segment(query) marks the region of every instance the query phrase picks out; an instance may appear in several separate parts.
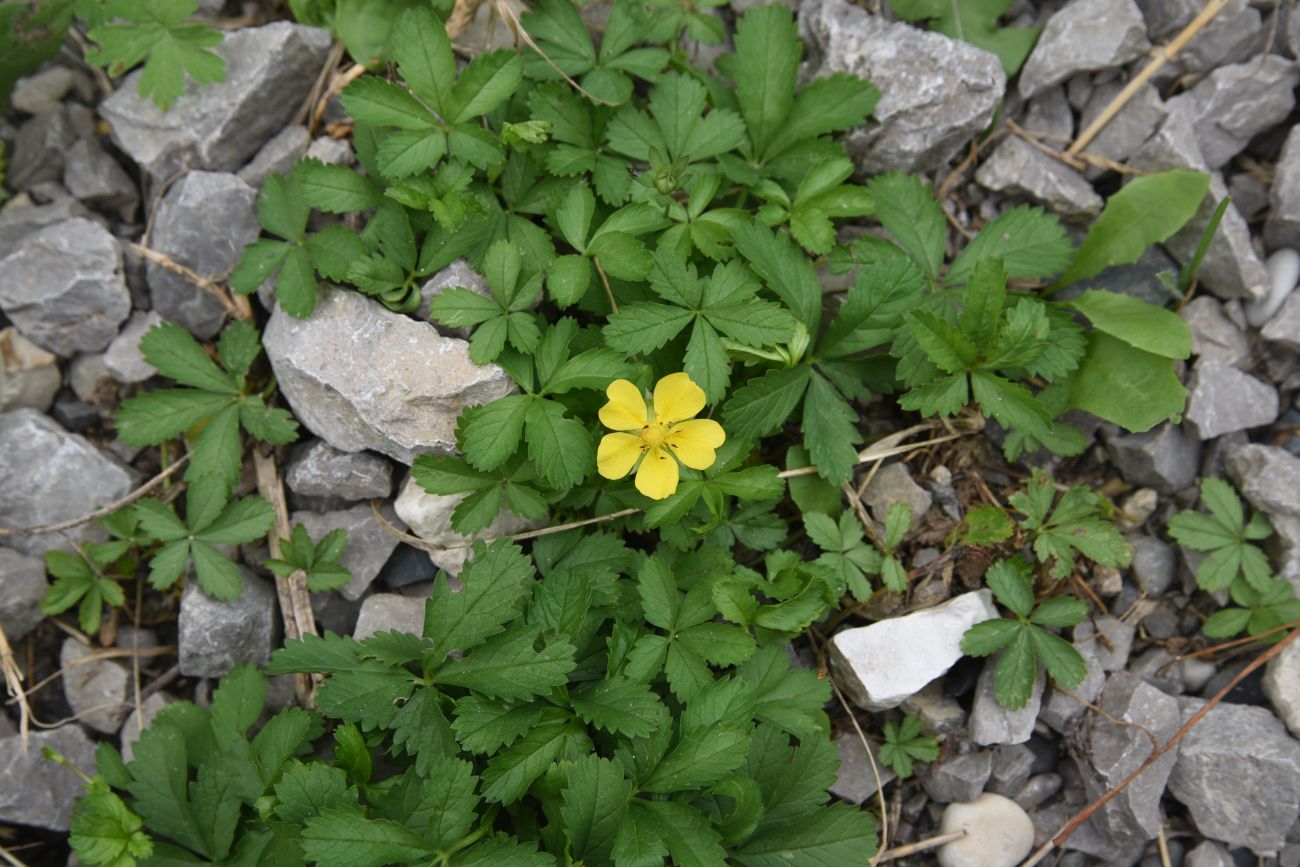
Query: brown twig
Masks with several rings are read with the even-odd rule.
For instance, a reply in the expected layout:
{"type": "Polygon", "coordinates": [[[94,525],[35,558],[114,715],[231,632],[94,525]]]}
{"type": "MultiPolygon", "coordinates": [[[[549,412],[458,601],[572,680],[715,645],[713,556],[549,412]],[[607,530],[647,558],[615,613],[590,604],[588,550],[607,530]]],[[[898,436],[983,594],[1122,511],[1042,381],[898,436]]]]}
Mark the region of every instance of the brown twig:
{"type": "Polygon", "coordinates": [[[1023,863],[1020,867],[1034,867],[1055,848],[1059,847],[1077,830],[1106,804],[1117,796],[1161,758],[1175,748],[1185,735],[1193,728],[1241,682],[1254,671],[1279,654],[1293,642],[1300,638],[1300,630],[1295,630],[1248,664],[1180,727],[1169,740],[1151,753],[1136,770],[1118,784],[1087,805],[1023,863]]]}
{"type": "Polygon", "coordinates": [[[239,319],[252,320],[252,311],[250,303],[246,297],[238,294],[232,296],[221,284],[210,278],[202,276],[188,267],[177,262],[165,254],[136,242],[131,242],[128,246],[135,253],[149,262],[174,273],[212,295],[223,305],[229,315],[239,319]]]}
{"type": "Polygon", "coordinates": [[[191,453],[187,453],[144,484],[127,495],[111,504],[74,519],[47,525],[23,528],[0,528],[0,537],[39,535],[70,529],[112,513],[142,498],[177,471],[189,460],[191,453]]]}
{"type": "Polygon", "coordinates": [[[327,90],[318,100],[311,114],[308,126],[309,130],[315,130],[319,125],[328,106],[330,99],[340,94],[346,86],[367,72],[366,66],[357,62],[341,74],[334,75],[327,90]]]}
{"type": "Polygon", "coordinates": [[[611,307],[612,313],[616,315],[619,313],[619,308],[613,294],[611,286],[605,272],[602,267],[598,256],[593,256],[592,261],[595,268],[601,281],[608,301],[611,307]]]}
{"type": "Polygon", "coordinates": [[[8,691],[19,706],[19,720],[22,746],[25,752],[28,746],[28,736],[31,711],[22,683],[23,675],[17,664],[3,627],[0,625],[0,670],[8,691]]]}
{"type": "Polygon", "coordinates": [[[883,851],[877,860],[878,863],[894,860],[932,849],[963,838],[968,834],[964,829],[942,834],[923,840],[883,851]]]}
{"type": "Polygon", "coordinates": [[[1111,101],[1105,108],[1079,135],[1065,152],[1066,156],[1073,158],[1078,156],[1125,106],[1133,97],[1165,64],[1171,60],[1228,5],[1229,0],[1209,0],[1199,14],[1166,46],[1156,49],[1152,59],[1111,101]]]}
{"type": "MultiPolygon", "coordinates": [[[[332,45],[325,61],[311,90],[291,122],[296,125],[303,125],[309,120],[315,122],[319,121],[320,116],[315,113],[314,109],[321,101],[337,67],[343,56],[345,49],[342,43],[336,40],[332,45]]],[[[309,135],[314,134],[315,126],[308,126],[309,135]]]]}
{"type": "MultiPolygon", "coordinates": [[[[28,865],[13,855],[11,851],[3,846],[0,846],[0,858],[13,867],[28,867],[28,865]]],[[[24,742],[24,749],[26,749],[26,742],[24,742]]]]}

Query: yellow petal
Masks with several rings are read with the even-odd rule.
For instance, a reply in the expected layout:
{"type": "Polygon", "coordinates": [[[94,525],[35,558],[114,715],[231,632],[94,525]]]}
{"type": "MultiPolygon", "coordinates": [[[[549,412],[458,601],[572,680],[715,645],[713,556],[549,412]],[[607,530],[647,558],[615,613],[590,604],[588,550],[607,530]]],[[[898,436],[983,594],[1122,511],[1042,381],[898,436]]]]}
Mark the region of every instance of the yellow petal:
{"type": "Polygon", "coordinates": [[[703,470],[711,466],[716,458],[715,450],[725,442],[725,432],[718,422],[708,419],[697,419],[684,421],[674,425],[667,435],[666,440],[674,456],[684,464],[692,469],[703,470]]]}
{"type": "Polygon", "coordinates": [[[662,500],[673,494],[677,488],[679,479],[679,469],[677,463],[662,448],[654,447],[646,455],[635,477],[635,487],[644,495],[655,500],[662,500]]]}
{"type": "Polygon", "coordinates": [[[668,424],[692,418],[704,408],[706,400],[703,390],[691,380],[688,374],[680,372],[665,377],[658,382],[654,391],[654,409],[657,420],[668,424]]]}
{"type": "Polygon", "coordinates": [[[641,454],[640,441],[638,437],[627,433],[612,433],[604,436],[599,444],[597,456],[597,468],[601,476],[607,479],[620,479],[628,474],[641,454]]]}
{"type": "Polygon", "coordinates": [[[608,428],[621,431],[638,430],[647,423],[646,405],[640,389],[628,380],[619,379],[610,383],[606,391],[609,401],[599,410],[599,420],[608,428]]]}

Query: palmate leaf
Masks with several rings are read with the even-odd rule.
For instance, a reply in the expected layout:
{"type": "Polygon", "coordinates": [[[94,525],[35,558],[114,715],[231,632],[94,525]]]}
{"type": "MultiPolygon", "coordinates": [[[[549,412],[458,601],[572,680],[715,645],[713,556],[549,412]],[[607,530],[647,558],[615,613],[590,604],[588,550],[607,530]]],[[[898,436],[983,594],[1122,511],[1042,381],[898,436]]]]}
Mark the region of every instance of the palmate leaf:
{"type": "Polygon", "coordinates": [[[184,90],[186,73],[197,85],[225,81],[226,61],[210,49],[222,41],[221,33],[205,23],[186,21],[199,5],[191,0],[112,0],[105,6],[109,18],[127,22],[105,24],[92,28],[86,35],[99,46],[87,53],[86,62],[109,69],[111,75],[120,76],[128,69],[143,61],[144,67],[139,79],[139,92],[142,97],[152,97],[159,108],[166,109],[184,90]]]}

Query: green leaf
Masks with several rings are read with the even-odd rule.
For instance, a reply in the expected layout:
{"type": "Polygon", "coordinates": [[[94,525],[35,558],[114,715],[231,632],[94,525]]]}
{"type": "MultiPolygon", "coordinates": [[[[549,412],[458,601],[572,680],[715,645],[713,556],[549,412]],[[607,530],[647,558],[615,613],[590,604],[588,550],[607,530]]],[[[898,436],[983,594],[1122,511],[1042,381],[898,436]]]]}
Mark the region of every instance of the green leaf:
{"type": "Polygon", "coordinates": [[[642,790],[653,793],[666,793],[708,786],[720,780],[744,763],[749,747],[749,736],[744,731],[721,728],[711,728],[686,735],[656,767],[651,775],[641,785],[642,790]]]}
{"type": "Polygon", "coordinates": [[[945,281],[950,285],[962,285],[968,280],[978,262],[996,258],[1002,260],[1008,277],[1025,279],[1044,278],[1060,272],[1069,264],[1073,249],[1063,227],[1055,216],[1044,212],[1041,208],[1022,205],[1004,212],[983,228],[950,266],[945,281]]]}
{"type": "Polygon", "coordinates": [[[523,395],[511,395],[480,406],[465,408],[460,421],[460,446],[470,464],[480,470],[493,470],[517,453],[525,419],[531,404],[530,399],[523,395]]]}
{"type": "Polygon", "coordinates": [[[944,372],[955,373],[973,368],[980,351],[968,336],[952,325],[927,310],[914,310],[906,316],[908,330],[929,359],[944,372]]]}
{"type": "Polygon", "coordinates": [[[518,546],[506,540],[499,540],[486,547],[479,543],[475,545],[473,557],[461,574],[462,590],[452,592],[444,575],[440,573],[426,608],[423,632],[434,642],[428,657],[439,661],[451,650],[467,651],[502,631],[508,622],[519,616],[518,602],[528,591],[534,575],[533,565],[518,546]]]}
{"type": "Polygon", "coordinates": [[[1030,393],[1025,386],[983,370],[971,371],[970,379],[973,396],[985,413],[994,418],[1007,429],[1019,431],[1040,440],[1049,436],[1052,418],[1045,405],[1030,393]]]}
{"type": "Polygon", "coordinates": [[[162,374],[191,387],[206,391],[232,395],[237,393],[238,389],[232,378],[217,366],[193,337],[181,327],[172,323],[163,323],[153,327],[140,339],[140,350],[146,361],[162,374]]]}
{"type": "Polygon", "coordinates": [[[1016,709],[1024,707],[1031,696],[1038,669],[1036,650],[1033,634],[1040,631],[1029,627],[1017,627],[1015,634],[1003,650],[995,669],[995,696],[998,704],[1005,708],[1016,709]]]}
{"type": "Polygon", "coordinates": [[[1087,615],[1087,605],[1081,600],[1072,596],[1060,596],[1046,601],[1036,608],[1030,618],[1030,622],[1036,625],[1048,627],[1063,628],[1075,625],[1083,620],[1087,615]]]}
{"type": "Polygon", "coordinates": [[[571,703],[576,713],[589,724],[612,734],[622,734],[632,737],[645,737],[651,733],[661,716],[662,705],[646,683],[623,677],[615,676],[572,692],[571,703]]]}
{"type": "Polygon", "coordinates": [[[1160,356],[1173,359],[1184,359],[1190,356],[1192,346],[1190,328],[1182,318],[1174,313],[1125,294],[1089,289],[1069,304],[1084,314],[1097,329],[1138,349],[1160,356]]]}
{"type": "Polygon", "coordinates": [[[302,836],[303,851],[307,859],[320,867],[381,867],[388,864],[422,861],[433,855],[433,851],[420,836],[397,823],[382,819],[368,818],[357,808],[349,809],[330,807],[305,820],[302,836]]]}
{"type": "Polygon", "coordinates": [[[437,675],[439,682],[473,689],[489,697],[504,700],[518,700],[549,691],[566,683],[568,674],[575,666],[573,645],[563,641],[555,641],[539,651],[533,648],[540,629],[515,631],[488,641],[461,659],[451,661],[442,666],[437,675]]]}
{"type": "Polygon", "coordinates": [[[1021,618],[1028,617],[1033,606],[1034,598],[1029,577],[1021,566],[1010,560],[1001,559],[988,569],[984,580],[999,602],[1021,618]]]}
{"type": "Polygon", "coordinates": [[[786,233],[774,234],[755,220],[741,223],[733,232],[737,251],[742,255],[765,284],[810,332],[815,332],[820,324],[822,301],[822,290],[812,262],[786,233]]]}
{"type": "Polygon", "coordinates": [[[295,167],[304,198],[309,204],[324,211],[341,214],[356,211],[362,211],[377,207],[384,200],[381,192],[370,179],[346,167],[326,164],[314,159],[305,159],[295,167]]]}
{"type": "Polygon", "coordinates": [[[143,820],[132,812],[118,796],[110,791],[101,778],[94,778],[89,785],[89,792],[78,800],[72,816],[69,843],[81,863],[114,867],[133,867],[135,858],[146,859],[153,853],[153,843],[142,829],[143,820]]]}
{"type": "Polygon", "coordinates": [[[1152,244],[1163,243],[1192,218],[1200,207],[1209,188],[1209,174],[1183,169],[1178,169],[1134,178],[1108,200],[1102,213],[1092,225],[1084,242],[1078,249],[1070,266],[1054,285],[1060,287],[1088,279],[1113,265],[1135,263],[1152,244]]]}
{"type": "Polygon", "coordinates": [[[764,6],[751,9],[737,21],[734,39],[736,48],[735,69],[736,97],[754,152],[763,155],[780,130],[793,105],[799,63],[804,50],[789,10],[780,6],[764,6]]]}
{"type": "Polygon", "coordinates": [[[1087,351],[1078,368],[1068,380],[1071,407],[1084,410],[1133,432],[1145,432],[1163,421],[1178,417],[1184,409],[1187,393],[1174,371],[1170,359],[1138,349],[1123,341],[1094,330],[1087,335],[1087,351]]]}
{"type": "Polygon", "coordinates": [[[510,705],[471,694],[456,701],[456,717],[452,727],[462,747],[468,752],[489,755],[496,753],[502,747],[507,746],[532,729],[540,718],[542,708],[536,704],[510,705]]]}
{"type": "Polygon", "coordinates": [[[1073,690],[1080,684],[1087,673],[1087,666],[1080,652],[1070,643],[1055,635],[1038,628],[1026,630],[1033,643],[1038,659],[1042,661],[1048,674],[1059,687],[1066,690],[1073,690]]]}
{"type": "Polygon", "coordinates": [[[199,853],[207,853],[209,849],[203,829],[191,808],[187,789],[188,769],[186,738],[176,726],[156,723],[143,731],[133,747],[133,760],[127,765],[133,780],[128,788],[134,799],[133,808],[144,819],[151,831],[171,839],[199,853]]]}
{"type": "Polygon", "coordinates": [[[199,541],[217,544],[241,544],[259,539],[269,533],[275,521],[274,510],[268,502],[256,496],[248,496],[227,504],[216,519],[200,529],[191,525],[195,531],[194,538],[199,541]]]}
{"type": "Polygon", "coordinates": [[[607,862],[624,819],[633,791],[632,783],[625,779],[621,765],[594,755],[586,755],[569,766],[560,815],[563,820],[564,833],[576,857],[589,859],[592,863],[607,862]]]}
{"type": "Polygon", "coordinates": [[[724,426],[731,435],[743,438],[753,438],[769,434],[785,422],[803,396],[812,372],[808,365],[801,365],[791,368],[770,370],[761,376],[750,380],[746,385],[736,390],[723,409],[724,426]]]}
{"type": "Polygon", "coordinates": [[[559,757],[565,746],[574,736],[573,724],[560,721],[548,720],[534,727],[522,738],[490,760],[482,778],[484,784],[483,797],[490,802],[510,804],[522,797],[532,783],[559,757]]]}
{"type": "Polygon", "coordinates": [[[1003,619],[994,619],[976,624],[966,631],[961,642],[961,650],[967,655],[980,657],[989,655],[1003,648],[1020,634],[1021,625],[1015,621],[1003,619]]]}
{"type": "Polygon", "coordinates": [[[857,429],[858,414],[830,383],[815,371],[808,380],[808,391],[801,425],[811,458],[818,467],[820,475],[833,483],[844,483],[850,479],[857,460],[857,446],[863,441],[857,429]]]}
{"type": "Polygon", "coordinates": [[[850,867],[872,857],[877,849],[877,829],[871,813],[842,803],[836,803],[807,813],[797,821],[774,827],[756,835],[740,847],[733,857],[736,862],[747,867],[785,867],[792,864],[814,864],[829,867],[850,867]]]}
{"type": "Polygon", "coordinates": [[[946,222],[941,208],[924,182],[913,176],[896,172],[876,176],[867,185],[867,190],[876,206],[875,216],[925,272],[932,281],[936,278],[942,265],[946,230],[946,222]]]}
{"type": "Polygon", "coordinates": [[[530,403],[526,413],[527,437],[529,456],[540,473],[555,487],[569,487],[579,484],[587,475],[595,463],[595,450],[586,427],[579,421],[566,417],[566,409],[562,404],[551,400],[537,400],[530,403]]]}

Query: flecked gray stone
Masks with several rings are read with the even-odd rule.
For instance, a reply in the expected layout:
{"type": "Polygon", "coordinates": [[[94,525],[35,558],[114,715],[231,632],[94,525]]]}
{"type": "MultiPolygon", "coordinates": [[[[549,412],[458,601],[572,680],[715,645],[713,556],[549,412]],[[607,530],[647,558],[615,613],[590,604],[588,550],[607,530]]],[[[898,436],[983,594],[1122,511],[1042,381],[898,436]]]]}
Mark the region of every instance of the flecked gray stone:
{"type": "Polygon", "coordinates": [[[18,330],[11,326],[0,330],[0,413],[24,407],[48,411],[61,385],[61,377],[56,357],[25,338],[18,330]]]}
{"type": "Polygon", "coordinates": [[[833,673],[852,701],[867,710],[879,711],[897,706],[949,670],[962,656],[960,642],[967,629],[975,624],[998,616],[990,591],[983,589],[958,595],[944,604],[899,617],[878,621],[867,626],[841,630],[832,637],[829,655],[833,673]]]}
{"type": "Polygon", "coordinates": [[[304,157],[311,142],[311,136],[306,127],[301,125],[291,125],[286,127],[264,144],[253,158],[238,173],[239,178],[251,186],[260,188],[271,174],[288,175],[298,161],[304,157]]]}
{"type": "Polygon", "coordinates": [[[69,106],[59,105],[52,110],[31,118],[22,124],[13,142],[12,151],[8,152],[6,185],[13,189],[27,190],[43,182],[59,180],[63,174],[65,162],[64,155],[77,139],[77,130],[69,106]]]}
{"type": "Polygon", "coordinates": [[[1292,293],[1273,316],[1268,321],[1260,333],[1264,339],[1284,347],[1294,352],[1300,352],[1300,294],[1292,293]]]}
{"type": "Polygon", "coordinates": [[[133,708],[119,730],[120,750],[124,762],[130,762],[133,758],[133,747],[143,731],[149,727],[157,716],[170,702],[169,698],[162,693],[152,693],[142,701],[139,708],[133,708]]]}
{"type": "Polygon", "coordinates": [[[117,161],[101,147],[95,138],[81,138],[66,152],[63,184],[73,196],[84,203],[115,212],[124,220],[132,219],[139,204],[139,191],[135,183],[117,161]]]}
{"type": "MultiPolygon", "coordinates": [[[[1223,703],[1212,708],[1182,739],[1169,781],[1169,792],[1187,807],[1198,830],[1205,836],[1225,843],[1231,848],[1245,846],[1261,854],[1281,849],[1300,811],[1300,742],[1289,736],[1285,727],[1267,708],[1223,703]]],[[[1207,703],[1198,699],[1179,699],[1183,722],[1207,703]]]]}
{"type": "Polygon", "coordinates": [[[266,140],[285,126],[310,92],[328,52],[332,37],[326,30],[279,22],[231,31],[214,50],[227,61],[226,82],[197,86],[189,81],[186,91],[165,111],[138,93],[139,71],[130,74],[99,108],[120,148],[159,182],[182,168],[233,171],[239,168],[266,140]]]}
{"type": "Polygon", "coordinates": [[[1151,685],[1172,696],[1178,696],[1186,690],[1186,684],[1183,675],[1183,669],[1177,658],[1162,646],[1151,646],[1133,659],[1127,670],[1128,673],[1141,678],[1151,685]]]}
{"type": "Polygon", "coordinates": [[[1193,299],[1180,310],[1179,314],[1189,326],[1192,336],[1192,354],[1203,359],[1211,359],[1235,367],[1243,365],[1251,359],[1250,347],[1244,332],[1224,314],[1224,305],[1212,297],[1200,296],[1193,299]]]}
{"type": "Polygon", "coordinates": [[[262,338],[281,390],[299,419],[312,432],[343,452],[373,449],[407,464],[423,452],[452,453],[456,420],[463,407],[490,402],[515,390],[512,381],[498,365],[478,366],[469,361],[467,342],[438,335],[433,326],[387,310],[381,304],[354,291],[323,291],[312,317],[298,320],[276,308],[262,338]]]}
{"type": "Polygon", "coordinates": [[[929,775],[923,780],[923,787],[932,800],[942,804],[973,801],[983,792],[992,772],[992,750],[978,750],[965,755],[955,756],[931,767],[929,775]]]}
{"type": "MultiPolygon", "coordinates": [[[[861,804],[877,792],[876,778],[862,742],[855,731],[849,730],[836,734],[835,741],[839,763],[835,782],[828,790],[838,798],[852,804],[861,804]]],[[[884,786],[896,778],[896,774],[878,759],[879,745],[868,738],[872,755],[875,759],[875,766],[880,777],[880,785],[884,786]]]]}
{"type": "MultiPolygon", "coordinates": [[[[189,173],[170,188],[158,207],[151,247],[205,277],[221,278],[235,267],[246,245],[258,238],[261,229],[256,216],[257,191],[233,174],[195,171],[189,173]]],[[[164,267],[149,262],[147,266],[147,277],[153,309],[167,319],[181,325],[200,338],[210,338],[218,334],[226,314],[225,308],[214,295],[164,267]]]]}
{"type": "Polygon", "coordinates": [[[905,464],[897,462],[881,466],[863,493],[862,499],[871,512],[872,516],[880,525],[884,526],[890,507],[898,501],[910,506],[912,514],[910,530],[915,530],[921,525],[933,502],[933,496],[913,480],[910,470],[905,464]]]}
{"type": "MultiPolygon", "coordinates": [[[[1148,758],[1154,749],[1152,741],[1142,729],[1149,731],[1157,743],[1165,743],[1177,730],[1182,722],[1177,700],[1129,673],[1119,672],[1111,676],[1100,696],[1100,706],[1110,718],[1090,713],[1086,725],[1086,755],[1076,760],[1088,799],[1097,798],[1126,778],[1148,758]]],[[[1175,761],[1176,751],[1172,751],[1157,760],[1141,775],[1093,816],[1089,824],[1104,841],[1108,851],[1091,853],[1117,863],[1135,849],[1139,850],[1158,835],[1163,818],[1160,801],[1175,761]]]]}
{"type": "MultiPolygon", "coordinates": [[[[0,527],[25,527],[53,523],[79,517],[119,499],[132,489],[134,478],[129,470],[97,449],[81,436],[69,433],[48,417],[30,408],[0,414],[0,492],[0,527]]],[[[71,548],[71,542],[93,541],[104,538],[103,531],[91,522],[63,532],[29,536],[12,536],[1,540],[7,545],[31,556],[41,557],[49,550],[71,548]]]]}
{"type": "Polygon", "coordinates": [[[100,224],[78,217],[39,229],[24,240],[0,262],[0,307],[22,334],[44,348],[62,357],[105,349],[131,311],[131,300],[125,284],[121,251],[116,240],[100,224]]]}
{"type": "Polygon", "coordinates": [[[453,509],[465,498],[466,494],[439,495],[428,493],[409,475],[394,503],[395,512],[410,528],[414,534],[435,545],[443,546],[448,550],[427,553],[434,565],[453,575],[458,574],[471,553],[469,545],[474,539],[489,539],[513,535],[539,526],[538,522],[521,518],[504,508],[489,526],[468,537],[453,531],[451,522],[453,509]]]}
{"type": "Polygon", "coordinates": [[[350,501],[388,497],[392,491],[392,465],[383,458],[364,452],[343,452],[318,439],[309,445],[291,461],[285,475],[285,484],[297,495],[312,497],[336,497],[350,501]]]}
{"type": "Polygon", "coordinates": [[[1053,687],[1041,707],[1039,719],[1054,731],[1064,734],[1073,722],[1082,717],[1087,709],[1085,702],[1094,702],[1105,683],[1105,675],[1097,651],[1098,644],[1094,641],[1080,642],[1076,641],[1074,645],[1084,660],[1086,667],[1085,677],[1076,687],[1066,692],[1053,687]]]}
{"type": "Polygon", "coordinates": [[[1131,0],[1073,0],[1049,18],[1034,48],[1021,69],[1018,92],[1026,99],[1051,86],[1065,81],[1076,74],[1120,66],[1140,57],[1150,46],[1142,13],[1131,0]]]}
{"type": "Polygon", "coordinates": [[[995,668],[1001,654],[986,661],[977,683],[969,723],[971,740],[978,745],[1019,744],[1028,740],[1033,733],[1034,723],[1040,711],[1045,685],[1045,675],[1041,669],[1037,672],[1028,701],[1021,708],[1004,708],[996,699],[995,668]]]}
{"type": "Polygon", "coordinates": [[[193,677],[222,677],[237,664],[243,662],[265,665],[275,644],[278,622],[275,591],[270,584],[254,575],[246,567],[238,566],[243,583],[243,592],[235,600],[217,600],[207,595],[194,580],[189,580],[182,595],[178,623],[179,667],[183,675],[193,677]]]}
{"type": "Polygon", "coordinates": [[[1062,147],[1069,144],[1074,134],[1074,116],[1063,86],[1058,86],[1042,92],[1029,101],[1022,127],[1043,141],[1056,147],[1062,147]]]}
{"type": "Polygon", "coordinates": [[[92,214],[84,205],[69,196],[38,205],[28,195],[23,193],[12,197],[0,211],[0,260],[14,252],[27,237],[42,228],[76,217],[91,218],[92,214]]]}
{"type": "MultiPolygon", "coordinates": [[[[1264,229],[1264,240],[1269,249],[1300,247],[1300,125],[1292,125],[1277,160],[1270,192],[1270,213],[1264,229]]],[[[1300,21],[1300,14],[1294,18],[1300,21]]]]}
{"type": "Polygon", "coordinates": [[[0,625],[11,644],[21,640],[39,624],[42,618],[40,603],[47,590],[44,565],[40,559],[26,556],[10,548],[0,547],[0,625]]]}
{"type": "Polygon", "coordinates": [[[1300,738],[1300,644],[1291,644],[1267,664],[1263,683],[1264,691],[1279,718],[1284,722],[1294,737],[1300,738]]]}
{"type": "Polygon", "coordinates": [[[1019,792],[1015,793],[1013,800],[1025,810],[1032,810],[1044,803],[1051,798],[1061,790],[1063,783],[1062,777],[1055,773],[1045,773],[1034,776],[1028,780],[1019,792]]]}
{"type": "Polygon", "coordinates": [[[1195,480],[1201,457],[1201,444],[1196,438],[1185,435],[1179,426],[1166,423],[1146,433],[1106,436],[1105,441],[1108,454],[1125,480],[1131,484],[1150,487],[1163,494],[1173,494],[1184,489],[1195,480]]]}
{"type": "Polygon", "coordinates": [[[1270,515],[1300,516],[1300,459],[1281,448],[1252,442],[1231,450],[1226,455],[1225,468],[1240,493],[1255,508],[1270,515]]]}
{"type": "Polygon", "coordinates": [[[903,701],[901,708],[904,713],[917,717],[924,723],[927,730],[940,734],[953,735],[960,733],[964,729],[968,715],[965,709],[954,699],[945,695],[941,683],[936,681],[928,685],[903,701]]]}
{"type": "MultiPolygon", "coordinates": [[[[1237,209],[1230,204],[1225,210],[1221,221],[1198,272],[1198,281],[1216,295],[1227,298],[1257,299],[1267,293],[1271,280],[1263,262],[1252,246],[1250,229],[1237,209]]],[[[1189,106],[1185,105],[1175,111],[1172,102],[1167,104],[1171,112],[1161,126],[1127,163],[1131,167],[1148,173],[1180,168],[1209,171],[1201,154],[1189,106]]],[[[1210,189],[1205,201],[1190,221],[1167,241],[1164,245],[1180,264],[1188,263],[1195,254],[1219,201],[1228,194],[1222,175],[1212,171],[1210,189]]]]}
{"type": "Polygon", "coordinates": [[[80,722],[97,731],[107,734],[116,734],[126,711],[126,702],[130,681],[130,674],[127,668],[115,660],[94,658],[95,649],[70,636],[63,641],[60,657],[64,693],[70,707],[80,722]]]}
{"type": "MultiPolygon", "coordinates": [[[[1263,35],[1263,23],[1259,12],[1245,0],[1229,0],[1224,9],[1179,52],[1177,59],[1178,66],[1187,72],[1201,72],[1226,63],[1234,63],[1246,59],[1259,49],[1257,43],[1263,35]]],[[[1201,10],[1203,5],[1197,0],[1137,0],[1145,16],[1150,39],[1156,43],[1167,42],[1183,30],[1201,10]]]]}
{"type": "Polygon", "coordinates": [[[1270,185],[1248,172],[1235,172],[1227,181],[1228,188],[1234,204],[1242,216],[1252,222],[1258,217],[1262,216],[1269,206],[1270,185]]]}
{"type": "Polygon", "coordinates": [[[426,598],[384,593],[377,593],[366,598],[362,605],[353,636],[358,642],[378,632],[393,630],[418,635],[422,635],[426,598]]]}
{"type": "Polygon", "coordinates": [[[1275,387],[1235,368],[1214,360],[1202,359],[1195,364],[1188,385],[1189,394],[1185,419],[1190,431],[1203,441],[1213,439],[1224,434],[1270,424],[1279,416],[1279,398],[1275,387]]]}
{"type": "Polygon", "coordinates": [[[25,749],[20,733],[0,740],[0,821],[66,832],[69,828],[75,799],[85,793],[81,780],[61,766],[44,758],[42,752],[46,746],[60,753],[71,763],[86,771],[95,767],[95,745],[78,725],[70,723],[51,730],[32,730],[25,749]]]}
{"type": "MultiPolygon", "coordinates": [[[[1163,121],[1168,113],[1155,87],[1149,84],[1143,86],[1107,124],[1082,153],[1121,163],[1136,153],[1143,144],[1163,121]]],[[[1080,128],[1086,129],[1112,101],[1125,85],[1118,81],[1096,87],[1080,116],[1080,128]]],[[[1096,178],[1107,170],[1091,165],[1084,174],[1090,178],[1096,178]]]]}
{"type": "Polygon", "coordinates": [[[975,174],[977,182],[986,188],[998,192],[1025,196],[1068,218],[1086,218],[1100,213],[1104,203],[1083,175],[1031,146],[1018,136],[1007,136],[997,147],[975,174]]]}
{"type": "Polygon", "coordinates": [[[1021,791],[1029,779],[1035,762],[1035,755],[1032,749],[1022,744],[997,746],[993,751],[991,774],[987,786],[987,790],[1010,797],[1021,791]]]}
{"type": "Polygon", "coordinates": [[[1276,55],[1270,54],[1247,62],[1218,67],[1188,91],[1171,99],[1169,104],[1170,112],[1188,111],[1202,156],[1211,170],[1220,168],[1245,148],[1253,137],[1285,120],[1295,106],[1294,89],[1300,82],[1300,72],[1294,63],[1276,55]]]}
{"type": "Polygon", "coordinates": [[[63,98],[76,84],[76,74],[65,66],[51,65],[18,80],[15,84],[9,98],[10,105],[18,111],[31,115],[38,115],[56,109],[63,98]]]}
{"type": "Polygon", "coordinates": [[[1136,536],[1128,538],[1133,550],[1131,573],[1139,588],[1149,597],[1160,597],[1172,585],[1177,565],[1177,556],[1173,547],[1160,539],[1149,536],[1136,536]]]}
{"type": "MultiPolygon", "coordinates": [[[[477,272],[463,259],[458,259],[432,276],[421,288],[421,302],[415,314],[416,318],[425,321],[430,320],[430,308],[433,298],[449,288],[456,287],[466,288],[486,297],[490,297],[490,290],[484,277],[477,272]]],[[[447,333],[457,336],[469,338],[469,329],[447,329],[447,333]]]]}
{"type": "Polygon", "coordinates": [[[154,310],[149,311],[136,311],[118,335],[110,344],[103,356],[104,366],[116,381],[123,383],[135,383],[142,382],[157,374],[157,370],[146,361],[140,349],[140,341],[150,329],[166,321],[154,310]]]}
{"type": "Polygon", "coordinates": [[[1122,670],[1127,664],[1136,632],[1136,628],[1131,624],[1110,616],[1102,616],[1081,622],[1074,628],[1073,639],[1078,646],[1088,645],[1093,648],[1103,671],[1110,672],[1122,670]]]}
{"type": "Polygon", "coordinates": [[[356,156],[351,144],[348,139],[336,139],[328,135],[323,135],[314,139],[309,146],[306,153],[306,158],[316,159],[328,165],[352,166],[356,161],[356,156]]]}
{"type": "Polygon", "coordinates": [[[347,600],[355,600],[364,594],[389,558],[398,540],[384,531],[375,519],[369,503],[343,510],[321,514],[313,512],[296,512],[291,515],[290,525],[302,523],[314,541],[318,542],[328,533],[340,528],[348,534],[348,544],[339,562],[352,573],[351,580],[338,590],[347,600]]]}
{"type": "Polygon", "coordinates": [[[918,171],[939,169],[974,136],[986,129],[1000,104],[1007,80],[997,56],[966,43],[900,23],[888,22],[842,0],[808,0],[800,7],[799,28],[810,48],[809,68],[815,77],[840,72],[854,73],[872,81],[882,94],[868,123],[845,136],[845,145],[861,172],[871,174],[889,170],[918,171]]]}

